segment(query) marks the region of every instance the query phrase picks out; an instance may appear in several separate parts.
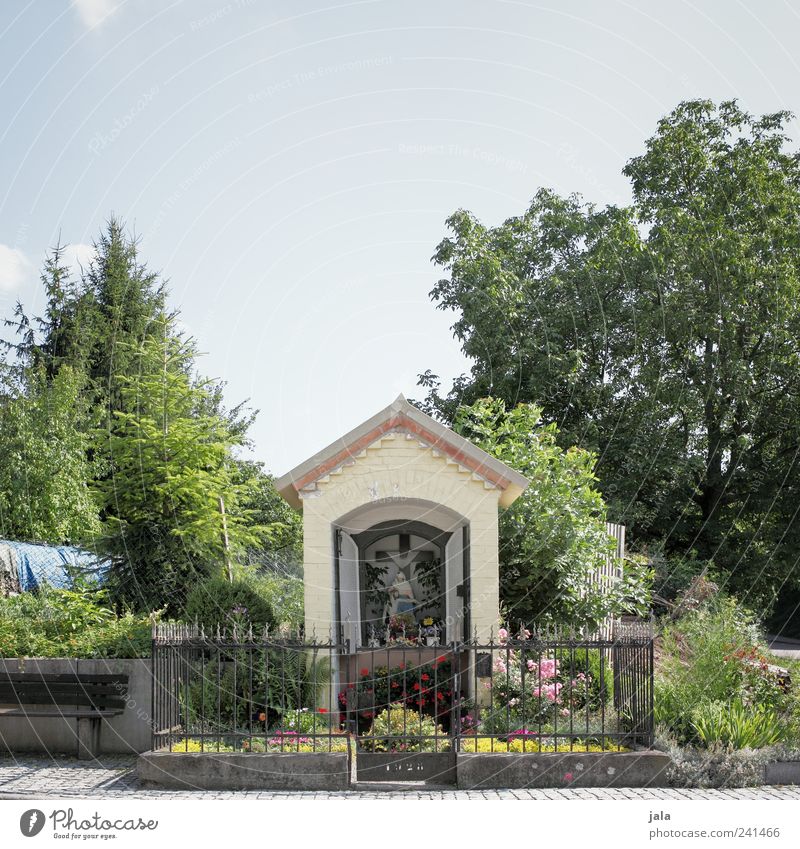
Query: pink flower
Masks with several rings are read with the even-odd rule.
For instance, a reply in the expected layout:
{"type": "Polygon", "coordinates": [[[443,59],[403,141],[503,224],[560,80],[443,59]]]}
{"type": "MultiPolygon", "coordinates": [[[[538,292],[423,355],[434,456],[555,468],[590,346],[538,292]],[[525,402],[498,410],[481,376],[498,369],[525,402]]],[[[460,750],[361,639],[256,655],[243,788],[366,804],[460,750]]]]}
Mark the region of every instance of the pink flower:
{"type": "Polygon", "coordinates": [[[572,781],[574,777],[573,773],[569,772],[566,772],[564,776],[564,780],[568,782],[572,781]]]}
{"type": "Polygon", "coordinates": [[[539,674],[543,679],[552,678],[556,676],[558,672],[558,661],[554,659],[542,659],[539,665],[539,674]]]}
{"type": "Polygon", "coordinates": [[[555,702],[563,685],[559,683],[551,683],[533,688],[533,695],[540,698],[545,698],[551,702],[555,702]]]}

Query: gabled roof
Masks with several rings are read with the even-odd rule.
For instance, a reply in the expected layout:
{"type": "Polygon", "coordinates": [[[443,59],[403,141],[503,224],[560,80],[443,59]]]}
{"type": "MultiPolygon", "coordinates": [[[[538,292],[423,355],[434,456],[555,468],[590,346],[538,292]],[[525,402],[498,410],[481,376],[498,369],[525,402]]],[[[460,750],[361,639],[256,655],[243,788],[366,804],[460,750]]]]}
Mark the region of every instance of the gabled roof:
{"type": "Polygon", "coordinates": [[[499,501],[502,506],[508,506],[525,490],[529,482],[523,475],[490,455],[469,441],[416,408],[400,395],[393,403],[275,481],[278,492],[293,506],[299,509],[303,506],[299,491],[313,486],[315,482],[346,463],[352,463],[363,450],[389,432],[405,432],[456,461],[460,465],[499,489],[501,493],[499,501]]]}

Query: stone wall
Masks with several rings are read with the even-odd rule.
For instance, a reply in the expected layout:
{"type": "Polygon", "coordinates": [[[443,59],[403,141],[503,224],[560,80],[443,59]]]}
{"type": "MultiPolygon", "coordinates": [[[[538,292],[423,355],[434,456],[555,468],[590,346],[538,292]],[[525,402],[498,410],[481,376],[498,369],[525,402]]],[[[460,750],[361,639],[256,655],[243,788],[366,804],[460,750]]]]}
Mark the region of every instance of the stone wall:
{"type": "MultiPolygon", "coordinates": [[[[102,720],[100,738],[100,753],[139,753],[151,749],[151,659],[92,659],[40,658],[36,659],[0,659],[0,669],[11,671],[39,670],[45,673],[88,673],[125,674],[129,676],[128,693],[125,711],[118,716],[102,720]]],[[[78,745],[77,719],[55,717],[12,717],[0,715],[0,751],[76,754],[78,745]]],[[[18,708],[18,705],[0,705],[0,710],[4,707],[18,708]]]]}

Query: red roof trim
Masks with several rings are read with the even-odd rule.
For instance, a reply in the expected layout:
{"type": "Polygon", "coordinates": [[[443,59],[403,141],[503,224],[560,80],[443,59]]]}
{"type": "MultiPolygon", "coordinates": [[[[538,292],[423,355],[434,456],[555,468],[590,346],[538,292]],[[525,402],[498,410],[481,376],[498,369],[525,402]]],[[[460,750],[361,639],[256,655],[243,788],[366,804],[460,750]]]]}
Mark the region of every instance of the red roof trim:
{"type": "Polygon", "coordinates": [[[300,490],[342,465],[346,461],[355,459],[355,457],[387,432],[400,428],[415,435],[435,448],[446,454],[454,460],[503,490],[507,488],[510,481],[469,456],[446,439],[438,436],[401,413],[392,417],[374,428],[354,442],[314,468],[293,483],[295,490],[300,490]]]}

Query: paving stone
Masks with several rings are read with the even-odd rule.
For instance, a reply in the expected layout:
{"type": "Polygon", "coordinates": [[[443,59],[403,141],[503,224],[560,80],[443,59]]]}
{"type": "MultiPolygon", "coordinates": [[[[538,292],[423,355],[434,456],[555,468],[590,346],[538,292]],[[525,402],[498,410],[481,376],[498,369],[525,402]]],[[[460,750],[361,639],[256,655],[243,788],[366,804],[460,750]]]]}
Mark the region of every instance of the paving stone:
{"type": "Polygon", "coordinates": [[[42,797],[65,798],[230,799],[268,800],[287,799],[402,800],[512,800],[585,799],[616,800],[639,799],[659,800],[668,799],[727,799],[748,800],[755,799],[800,800],[800,786],[771,786],[752,788],[698,789],[672,788],[560,788],[533,790],[505,790],[465,791],[430,789],[418,786],[406,791],[393,787],[391,791],[381,792],[374,789],[345,792],[269,792],[257,790],[239,792],[185,791],[181,792],[143,788],[137,780],[135,772],[135,756],[102,756],[94,761],[79,761],[74,758],[52,756],[0,756],[0,798],[42,797]]]}

